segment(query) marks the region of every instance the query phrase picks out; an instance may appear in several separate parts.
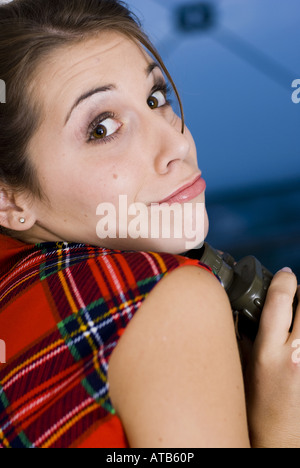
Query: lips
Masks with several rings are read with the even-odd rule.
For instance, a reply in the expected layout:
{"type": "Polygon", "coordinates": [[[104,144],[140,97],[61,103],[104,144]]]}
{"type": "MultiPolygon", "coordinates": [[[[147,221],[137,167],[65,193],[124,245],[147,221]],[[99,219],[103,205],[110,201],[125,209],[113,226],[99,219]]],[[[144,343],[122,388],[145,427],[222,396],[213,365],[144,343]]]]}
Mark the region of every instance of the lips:
{"type": "Polygon", "coordinates": [[[178,190],[171,194],[170,196],[159,202],[159,204],[166,203],[170,204],[177,203],[186,203],[192,200],[204,192],[206,188],[206,183],[202,176],[198,175],[193,181],[185,185],[178,190]]]}

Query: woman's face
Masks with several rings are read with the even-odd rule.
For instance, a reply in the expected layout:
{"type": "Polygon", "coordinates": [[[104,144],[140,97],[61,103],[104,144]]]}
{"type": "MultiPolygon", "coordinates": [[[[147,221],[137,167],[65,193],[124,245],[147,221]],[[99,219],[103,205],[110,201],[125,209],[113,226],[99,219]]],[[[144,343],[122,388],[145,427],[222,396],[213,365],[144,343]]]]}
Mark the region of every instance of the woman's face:
{"type": "Polygon", "coordinates": [[[95,38],[55,51],[38,71],[34,84],[35,98],[42,103],[43,119],[40,128],[30,142],[29,153],[41,185],[50,203],[46,203],[35,200],[32,206],[35,222],[27,234],[31,242],[62,241],[76,242],[123,250],[147,250],[180,253],[192,247],[203,242],[208,230],[208,223],[204,203],[204,183],[197,165],[197,156],[194,141],[188,129],[182,134],[181,121],[167,101],[164,75],[143,48],[123,35],[113,32],[106,32],[95,38]],[[163,205],[157,205],[183,187],[192,185],[192,187],[180,193],[163,205]],[[160,209],[166,218],[160,220],[156,216],[160,209]],[[192,239],[192,228],[199,233],[192,239]],[[191,227],[190,231],[184,228],[187,223],[191,227]],[[180,224],[183,232],[180,237],[180,224]]]}

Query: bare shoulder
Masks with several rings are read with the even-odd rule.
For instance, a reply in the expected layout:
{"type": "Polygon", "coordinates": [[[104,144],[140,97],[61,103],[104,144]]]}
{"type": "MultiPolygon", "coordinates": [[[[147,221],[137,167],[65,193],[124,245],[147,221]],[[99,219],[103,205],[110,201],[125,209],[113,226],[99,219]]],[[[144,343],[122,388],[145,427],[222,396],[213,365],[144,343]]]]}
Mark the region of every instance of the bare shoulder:
{"type": "Polygon", "coordinates": [[[173,310],[173,300],[183,301],[187,310],[189,305],[191,314],[195,309],[195,304],[201,303],[203,307],[211,302],[215,303],[219,302],[228,309],[229,304],[227,296],[223,288],[215,276],[204,269],[192,266],[187,266],[176,270],[164,278],[153,290],[145,302],[143,307],[146,309],[152,306],[156,301],[160,304],[159,307],[169,307],[173,310]]]}
{"type": "Polygon", "coordinates": [[[227,296],[217,279],[204,269],[189,266],[175,270],[164,278],[153,290],[129,325],[111,357],[109,372],[110,395],[114,406],[123,423],[131,447],[167,447],[244,446],[248,443],[243,381],[231,310],[227,296]]]}

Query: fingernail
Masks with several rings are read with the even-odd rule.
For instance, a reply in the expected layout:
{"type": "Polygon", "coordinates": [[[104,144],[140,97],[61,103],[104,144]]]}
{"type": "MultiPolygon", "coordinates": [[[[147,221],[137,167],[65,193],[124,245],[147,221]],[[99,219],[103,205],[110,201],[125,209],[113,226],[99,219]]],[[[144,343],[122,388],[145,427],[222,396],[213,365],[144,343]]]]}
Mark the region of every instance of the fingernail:
{"type": "Polygon", "coordinates": [[[288,267],[286,267],[281,270],[280,271],[282,272],[293,273],[292,269],[288,267]]]}

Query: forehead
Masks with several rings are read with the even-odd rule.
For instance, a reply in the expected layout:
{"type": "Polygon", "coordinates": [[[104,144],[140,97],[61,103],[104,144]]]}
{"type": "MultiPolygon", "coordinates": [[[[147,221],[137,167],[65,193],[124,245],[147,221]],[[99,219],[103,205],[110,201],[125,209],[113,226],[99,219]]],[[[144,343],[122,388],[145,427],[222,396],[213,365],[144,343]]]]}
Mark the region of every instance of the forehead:
{"type": "Polygon", "coordinates": [[[72,45],[64,46],[52,52],[40,65],[36,73],[32,88],[33,93],[47,105],[51,105],[53,99],[65,102],[74,97],[74,92],[77,94],[96,85],[104,85],[108,83],[115,83],[119,88],[127,77],[134,76],[136,82],[140,77],[145,80],[145,68],[153,61],[140,44],[118,32],[106,31],[94,37],[72,45]]]}

